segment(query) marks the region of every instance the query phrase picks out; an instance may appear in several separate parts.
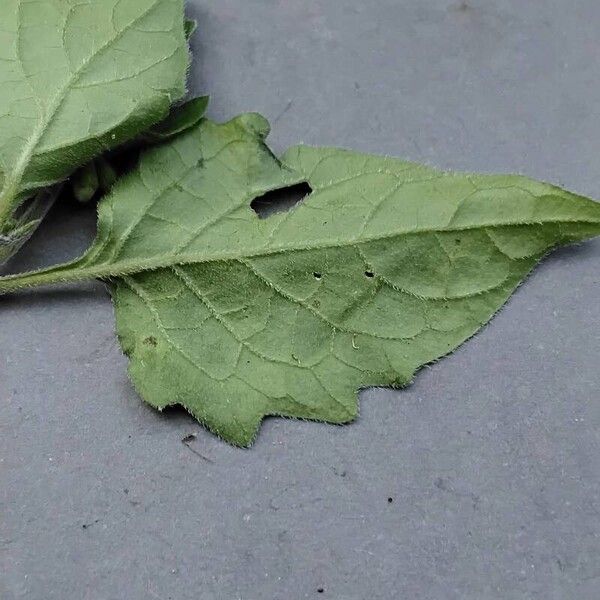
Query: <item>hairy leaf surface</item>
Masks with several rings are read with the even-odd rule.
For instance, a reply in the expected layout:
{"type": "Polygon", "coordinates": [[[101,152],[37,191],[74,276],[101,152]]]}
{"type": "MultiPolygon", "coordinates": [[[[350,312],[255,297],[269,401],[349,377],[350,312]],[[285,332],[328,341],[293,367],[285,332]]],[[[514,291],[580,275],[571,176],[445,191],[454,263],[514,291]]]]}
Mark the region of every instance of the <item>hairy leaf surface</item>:
{"type": "Polygon", "coordinates": [[[579,241],[600,233],[600,204],[555,187],[518,176],[492,176],[449,173],[399,160],[328,148],[292,147],[279,161],[264,143],[269,126],[259,115],[244,115],[222,126],[204,120],[197,128],[144,155],[138,169],[115,187],[114,192],[100,203],[98,239],[88,253],[75,263],[24,276],[0,280],[0,291],[34,284],[98,277],[111,281],[120,340],[129,358],[131,378],[144,399],[158,409],[180,403],[211,430],[232,443],[248,446],[266,414],[345,423],[357,416],[357,390],[368,385],[407,385],[419,367],[449,353],[491,319],[542,256],[558,245],[579,241]],[[267,191],[306,181],[314,191],[290,212],[260,220],[249,204],[267,191]]]}
{"type": "Polygon", "coordinates": [[[164,120],[147,130],[130,142],[112,152],[102,155],[78,170],[70,179],[70,184],[75,198],[82,203],[88,202],[98,195],[103,195],[110,191],[113,185],[132,163],[141,149],[154,144],[162,143],[197,125],[204,116],[210,99],[206,96],[192,99],[182,104],[174,106],[169,114],[164,120]]]}
{"type": "Polygon", "coordinates": [[[1,234],[11,234],[16,208],[37,190],[62,180],[77,168],[103,152],[132,138],[166,116],[171,103],[184,94],[188,52],[184,28],[183,0],[3,0],[0,4],[0,229],[1,234]]]}

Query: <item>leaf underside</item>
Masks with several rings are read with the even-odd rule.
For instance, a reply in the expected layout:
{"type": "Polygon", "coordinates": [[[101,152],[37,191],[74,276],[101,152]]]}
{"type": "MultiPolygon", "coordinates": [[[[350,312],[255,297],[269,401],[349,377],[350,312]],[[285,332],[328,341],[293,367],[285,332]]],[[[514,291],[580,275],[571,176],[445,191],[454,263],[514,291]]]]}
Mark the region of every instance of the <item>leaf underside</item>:
{"type": "Polygon", "coordinates": [[[0,12],[0,174],[0,233],[10,233],[14,211],[22,201],[40,189],[61,181],[77,168],[102,153],[134,137],[166,115],[172,102],[184,95],[188,50],[184,29],[183,0],[1,0],[0,12]]]}
{"type": "Polygon", "coordinates": [[[600,204],[555,187],[518,176],[493,176],[450,173],[403,161],[329,148],[293,147],[279,161],[263,142],[269,128],[264,118],[250,113],[221,126],[207,121],[164,146],[145,152],[136,171],[117,184],[112,194],[100,202],[98,238],[86,255],[74,263],[51,270],[47,276],[65,280],[96,276],[110,281],[121,344],[130,361],[130,375],[141,396],[158,410],[179,403],[215,434],[236,445],[250,445],[264,416],[277,415],[339,423],[351,422],[358,414],[357,389],[373,385],[402,386],[410,382],[418,368],[447,354],[480,329],[497,312],[538,261],[554,247],[600,234],[600,204]],[[291,211],[260,220],[250,206],[252,200],[272,190],[306,181],[314,191],[291,211]]]}
{"type": "Polygon", "coordinates": [[[81,168],[71,176],[70,182],[74,197],[82,203],[88,202],[95,197],[108,193],[117,180],[135,160],[136,155],[142,148],[152,145],[165,142],[172,138],[197,125],[203,118],[210,99],[206,96],[195,98],[181,104],[173,106],[167,117],[123,146],[110,153],[104,154],[81,168]]]}

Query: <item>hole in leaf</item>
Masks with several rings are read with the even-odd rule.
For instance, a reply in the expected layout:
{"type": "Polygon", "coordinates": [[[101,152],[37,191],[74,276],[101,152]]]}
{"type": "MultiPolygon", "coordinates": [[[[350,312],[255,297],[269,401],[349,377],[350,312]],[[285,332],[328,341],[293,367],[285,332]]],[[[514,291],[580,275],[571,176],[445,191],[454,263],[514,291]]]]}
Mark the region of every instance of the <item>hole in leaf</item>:
{"type": "Polygon", "coordinates": [[[315,279],[320,280],[322,278],[322,274],[318,272],[314,272],[313,275],[315,279]]]}
{"type": "Polygon", "coordinates": [[[251,203],[251,207],[257,214],[259,218],[264,219],[277,213],[286,212],[305,199],[313,191],[308,183],[304,182],[298,184],[270,191],[254,199],[251,203]]]}
{"type": "Polygon", "coordinates": [[[365,271],[365,276],[369,278],[373,278],[374,277],[374,273],[371,271],[365,271]]]}

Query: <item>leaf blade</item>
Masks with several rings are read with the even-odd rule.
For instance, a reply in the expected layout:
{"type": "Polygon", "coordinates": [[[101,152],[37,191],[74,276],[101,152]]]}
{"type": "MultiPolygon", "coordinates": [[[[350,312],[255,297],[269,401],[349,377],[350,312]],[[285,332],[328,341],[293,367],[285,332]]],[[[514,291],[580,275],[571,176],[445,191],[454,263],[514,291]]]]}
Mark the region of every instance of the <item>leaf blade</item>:
{"type": "Polygon", "coordinates": [[[99,0],[93,3],[51,0],[36,3],[25,0],[7,0],[0,5],[3,34],[0,46],[0,109],[4,117],[0,122],[0,169],[4,174],[0,196],[0,224],[6,233],[13,213],[20,203],[37,190],[62,180],[78,167],[108,149],[126,141],[165,116],[171,103],[184,94],[188,52],[183,27],[183,0],[134,0],[124,3],[113,0],[99,0]]]}
{"type": "Polygon", "coordinates": [[[240,447],[252,444],[264,416],[276,415],[340,423],[350,422],[358,413],[357,389],[372,385],[406,386],[420,367],[447,354],[477,332],[499,310],[539,260],[555,246],[600,234],[600,205],[550,185],[515,176],[487,176],[446,173],[403,161],[326,148],[295,147],[278,160],[264,143],[269,126],[259,115],[244,115],[222,126],[206,121],[164,146],[145,152],[138,168],[100,202],[98,239],[86,255],[74,263],[22,278],[0,278],[0,291],[19,285],[97,276],[111,281],[119,339],[130,360],[130,377],[143,398],[158,409],[180,403],[213,432],[240,447]],[[249,208],[252,200],[270,190],[307,181],[314,192],[290,211],[261,219],[249,208]]]}
{"type": "Polygon", "coordinates": [[[171,146],[148,153],[139,170],[101,206],[100,240],[83,262],[84,268],[112,264],[117,276],[113,289],[119,338],[130,359],[130,376],[143,398],[157,408],[180,403],[213,432],[240,447],[252,443],[264,416],[275,415],[344,423],[358,415],[357,389],[369,385],[406,386],[420,367],[445,355],[476,333],[498,311],[543,255],[555,246],[600,233],[600,206],[555,187],[521,178],[448,174],[408,163],[337,150],[299,147],[289,151],[280,163],[264,145],[267,125],[257,116],[245,116],[222,126],[206,123],[171,146]],[[252,199],[268,190],[307,180],[314,193],[292,211],[261,220],[249,209],[252,199]],[[118,201],[126,189],[130,204],[118,201]]]}

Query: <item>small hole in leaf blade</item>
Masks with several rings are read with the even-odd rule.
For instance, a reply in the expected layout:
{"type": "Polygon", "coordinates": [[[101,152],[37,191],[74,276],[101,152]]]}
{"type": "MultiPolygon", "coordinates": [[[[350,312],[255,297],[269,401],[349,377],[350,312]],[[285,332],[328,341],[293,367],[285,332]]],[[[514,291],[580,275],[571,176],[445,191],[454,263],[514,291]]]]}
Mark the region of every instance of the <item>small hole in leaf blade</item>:
{"type": "Polygon", "coordinates": [[[373,278],[374,277],[374,273],[371,271],[365,271],[365,276],[369,278],[373,278]]]}
{"type": "Polygon", "coordinates": [[[270,191],[254,199],[251,203],[251,207],[261,219],[265,219],[274,214],[288,211],[296,205],[303,201],[313,191],[308,183],[304,182],[298,184],[270,191]]]}
{"type": "Polygon", "coordinates": [[[318,272],[314,272],[313,275],[315,279],[320,280],[322,278],[322,274],[318,272]]]}

